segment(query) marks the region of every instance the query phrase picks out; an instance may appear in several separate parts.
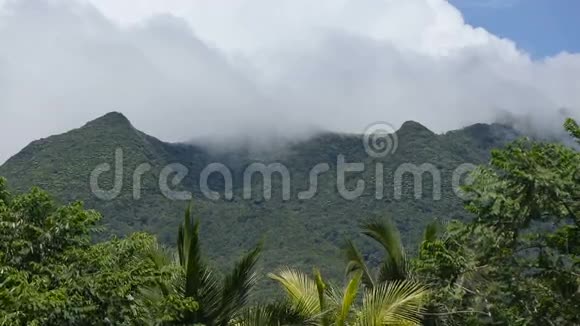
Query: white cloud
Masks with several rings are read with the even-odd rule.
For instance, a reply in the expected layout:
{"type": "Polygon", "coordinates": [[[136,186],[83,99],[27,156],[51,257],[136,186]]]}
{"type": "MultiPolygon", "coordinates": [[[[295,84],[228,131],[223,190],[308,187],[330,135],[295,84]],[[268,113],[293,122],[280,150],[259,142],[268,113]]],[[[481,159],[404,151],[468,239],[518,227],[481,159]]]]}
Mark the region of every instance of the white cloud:
{"type": "Polygon", "coordinates": [[[261,135],[273,132],[291,136],[302,133],[313,126],[334,130],[357,132],[373,121],[384,120],[397,124],[410,119],[417,120],[438,131],[461,127],[467,123],[493,121],[498,111],[535,115],[555,129],[559,122],[558,110],[564,107],[577,116],[580,111],[580,54],[564,54],[534,62],[512,42],[465,24],[459,11],[444,0],[234,0],[226,2],[210,0],[133,0],[7,0],[0,12],[0,113],[3,122],[0,131],[0,162],[32,140],[70,129],[111,110],[121,110],[141,129],[165,140],[175,141],[208,135],[261,135]]]}

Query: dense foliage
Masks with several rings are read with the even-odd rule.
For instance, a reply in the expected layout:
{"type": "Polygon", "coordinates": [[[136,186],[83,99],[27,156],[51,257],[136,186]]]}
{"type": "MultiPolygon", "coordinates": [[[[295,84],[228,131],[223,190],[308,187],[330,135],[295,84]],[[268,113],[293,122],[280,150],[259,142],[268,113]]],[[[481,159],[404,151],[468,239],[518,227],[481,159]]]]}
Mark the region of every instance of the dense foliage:
{"type": "Polygon", "coordinates": [[[137,303],[142,288],[167,282],[175,272],[172,268],[158,269],[148,257],[157,249],[157,241],[153,236],[142,233],[135,233],[125,239],[117,239],[92,245],[90,234],[100,217],[97,212],[84,210],[80,202],[58,208],[45,192],[35,189],[28,193],[12,198],[6,190],[4,179],[0,179],[0,278],[0,325],[74,325],[139,324],[162,317],[166,313],[185,307],[195,307],[196,303],[175,300],[157,301],[155,309],[148,309],[147,304],[137,303]]]}
{"type": "MultiPolygon", "coordinates": [[[[578,309],[580,305],[580,153],[571,148],[558,144],[540,143],[522,140],[509,145],[505,150],[497,150],[492,153],[491,164],[480,168],[474,175],[474,183],[465,190],[471,195],[466,208],[475,214],[476,220],[470,224],[464,224],[456,221],[449,224],[446,233],[436,240],[423,242],[419,257],[415,262],[416,271],[422,279],[434,287],[432,308],[442,317],[433,318],[432,322],[446,322],[459,325],[502,324],[513,325],[578,325],[580,321],[578,309]]],[[[580,141],[580,130],[574,120],[568,120],[565,126],[576,141],[580,141]]]]}
{"type": "MultiPolygon", "coordinates": [[[[475,218],[470,222],[454,220],[444,223],[434,223],[426,227],[417,253],[407,252],[395,223],[385,219],[371,219],[361,224],[361,233],[383,253],[369,255],[352,241],[347,241],[343,251],[345,260],[345,286],[337,286],[315,267],[313,278],[293,266],[281,268],[267,276],[282,288],[283,296],[262,298],[261,304],[250,299],[259,278],[256,267],[263,245],[256,246],[234,263],[229,272],[216,272],[203,254],[200,232],[201,219],[193,219],[189,208],[176,234],[176,251],[162,247],[153,235],[134,233],[125,238],[94,243],[91,238],[100,217],[95,211],[85,210],[81,203],[59,206],[44,192],[35,188],[25,194],[13,195],[6,189],[5,180],[0,178],[0,325],[258,325],[542,325],[580,325],[580,257],[580,153],[572,147],[523,139],[493,152],[490,163],[473,172],[473,183],[465,189],[468,198],[465,209],[475,218]]],[[[572,119],[564,125],[572,137],[580,143],[580,128],[572,119]]],[[[322,260],[313,264],[328,269],[322,260]]],[[[278,265],[288,265],[286,260],[280,259],[278,265]]]]}
{"type": "Polygon", "coordinates": [[[425,288],[418,283],[409,281],[385,282],[375,288],[365,290],[361,307],[354,308],[362,274],[358,273],[350,279],[344,291],[326,284],[318,273],[316,283],[298,271],[286,270],[271,275],[289,294],[288,300],[262,306],[248,307],[249,297],[256,283],[257,275],[254,271],[261,249],[260,244],[239,260],[229,274],[221,277],[208,266],[202,254],[199,233],[199,220],[192,220],[189,208],[178,231],[177,256],[159,246],[155,237],[137,232],[127,238],[92,244],[90,234],[100,217],[96,212],[84,210],[80,203],[57,207],[47,194],[35,188],[29,193],[12,198],[5,188],[5,179],[0,179],[0,320],[0,325],[270,325],[302,324],[323,325],[372,325],[404,322],[412,326],[420,321],[425,288]]]}

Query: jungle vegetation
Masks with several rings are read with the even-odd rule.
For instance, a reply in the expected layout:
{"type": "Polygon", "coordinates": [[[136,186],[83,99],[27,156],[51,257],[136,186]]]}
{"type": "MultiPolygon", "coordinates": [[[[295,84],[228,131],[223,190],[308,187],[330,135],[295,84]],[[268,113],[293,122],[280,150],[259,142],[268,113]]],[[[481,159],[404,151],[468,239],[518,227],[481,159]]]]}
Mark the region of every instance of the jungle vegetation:
{"type": "MultiPolygon", "coordinates": [[[[280,259],[278,268],[264,273],[257,268],[265,244],[258,239],[225,269],[217,269],[207,257],[212,248],[202,243],[201,219],[194,204],[188,207],[175,234],[175,246],[166,247],[152,234],[133,233],[125,237],[94,241],[93,234],[102,231],[99,212],[85,209],[80,202],[60,206],[45,192],[37,188],[22,194],[10,194],[5,179],[0,179],[0,325],[369,325],[578,325],[580,300],[580,153],[573,147],[561,144],[520,139],[501,149],[492,151],[489,164],[480,166],[472,175],[473,182],[463,190],[468,194],[464,209],[474,217],[471,221],[435,220],[425,227],[416,249],[406,245],[395,223],[386,217],[367,219],[360,224],[360,233],[382,251],[379,261],[371,261],[355,240],[343,239],[343,278],[327,278],[326,264],[314,262],[309,269],[294,267],[280,259]],[[279,289],[276,295],[252,297],[259,282],[275,284],[279,289]]],[[[570,118],[564,126],[576,142],[580,142],[580,127],[570,118]]]]}

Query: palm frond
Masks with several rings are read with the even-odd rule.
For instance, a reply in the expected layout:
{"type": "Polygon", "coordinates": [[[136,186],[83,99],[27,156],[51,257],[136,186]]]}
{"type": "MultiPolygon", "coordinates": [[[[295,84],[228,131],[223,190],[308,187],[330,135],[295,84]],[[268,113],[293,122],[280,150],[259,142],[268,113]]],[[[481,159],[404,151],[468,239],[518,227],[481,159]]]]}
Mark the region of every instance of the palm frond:
{"type": "Polygon", "coordinates": [[[362,276],[362,272],[357,272],[350,280],[346,287],[342,298],[340,308],[336,320],[335,325],[340,326],[345,326],[349,316],[352,309],[351,307],[355,300],[358,292],[361,281],[362,276]]]}
{"type": "Polygon", "coordinates": [[[347,260],[347,264],[345,273],[347,277],[354,273],[358,272],[362,272],[362,282],[366,287],[370,288],[374,287],[375,283],[371,274],[360,252],[352,241],[348,240],[347,239],[344,251],[345,256],[347,260]]]}
{"type": "Polygon", "coordinates": [[[199,297],[199,291],[206,268],[207,269],[202,259],[199,232],[200,224],[199,220],[192,220],[191,213],[191,205],[189,205],[186,211],[183,224],[180,226],[178,234],[178,249],[181,265],[184,270],[186,282],[185,287],[185,297],[199,297]]]}
{"type": "Polygon", "coordinates": [[[420,325],[423,311],[424,311],[423,305],[427,290],[420,284],[410,281],[394,281],[382,284],[366,292],[363,299],[363,305],[358,317],[357,325],[364,326],[387,325],[420,325]]]}
{"type": "Polygon", "coordinates": [[[234,318],[230,325],[237,326],[274,326],[307,325],[311,324],[309,320],[297,313],[294,308],[290,306],[287,302],[277,302],[265,305],[259,305],[244,309],[234,318]]]}
{"type": "Polygon", "coordinates": [[[236,316],[230,324],[233,326],[271,326],[280,325],[280,323],[274,320],[272,312],[267,306],[255,306],[243,310],[236,316]]]}
{"type": "Polygon", "coordinates": [[[259,244],[239,261],[234,267],[231,273],[225,277],[223,284],[220,314],[221,314],[219,324],[226,325],[238,311],[240,311],[246,304],[251,291],[254,287],[257,281],[257,275],[253,270],[257,262],[263,245],[259,244]]]}
{"type": "Polygon", "coordinates": [[[280,283],[294,309],[302,316],[310,318],[317,316],[321,313],[317,286],[315,281],[302,272],[288,268],[284,268],[276,274],[271,273],[267,275],[272,279],[280,283]]]}
{"type": "Polygon", "coordinates": [[[319,299],[319,301],[320,311],[324,311],[325,307],[325,294],[327,287],[325,283],[319,270],[315,268],[314,271],[314,275],[318,293],[319,299]]]}
{"type": "MultiPolygon", "coordinates": [[[[171,270],[175,267],[172,255],[171,254],[168,249],[162,246],[157,242],[155,241],[148,246],[145,250],[143,254],[143,258],[149,261],[154,267],[157,271],[162,272],[166,271],[171,270]]],[[[171,286],[170,282],[163,282],[159,281],[156,285],[162,293],[164,295],[168,295],[173,292],[174,289],[171,286]]],[[[175,273],[171,273],[171,275],[175,275],[175,273]]]]}
{"type": "Polygon", "coordinates": [[[147,248],[144,254],[147,259],[152,262],[155,267],[160,268],[169,265],[173,264],[173,257],[170,251],[165,247],[164,247],[157,242],[154,242],[147,248]]]}
{"type": "Polygon", "coordinates": [[[197,321],[201,322],[214,321],[220,315],[222,286],[217,277],[208,267],[203,260],[202,256],[201,243],[199,236],[200,222],[198,219],[193,219],[191,215],[191,205],[189,205],[186,210],[184,217],[184,222],[180,225],[178,233],[178,249],[179,261],[183,271],[182,293],[184,297],[195,298],[200,304],[200,309],[194,314],[186,314],[185,321],[197,321]]]}
{"type": "Polygon", "coordinates": [[[379,283],[382,283],[390,281],[403,280],[409,278],[409,262],[406,258],[406,254],[404,252],[402,255],[402,259],[390,259],[386,257],[379,267],[378,277],[377,278],[379,283]]]}
{"type": "Polygon", "coordinates": [[[186,245],[189,241],[185,239],[186,235],[186,230],[190,231],[191,215],[191,203],[186,208],[184,217],[184,221],[178,228],[178,238],[177,245],[179,261],[182,266],[186,265],[185,264],[185,249],[186,245]]]}
{"type": "Polygon", "coordinates": [[[197,322],[208,323],[214,323],[221,314],[222,303],[221,302],[223,287],[218,276],[211,269],[203,267],[205,268],[201,271],[201,278],[200,287],[198,290],[198,295],[197,300],[200,304],[200,309],[198,314],[194,317],[197,322]]]}
{"type": "Polygon", "coordinates": [[[408,273],[408,263],[403,245],[400,236],[399,232],[395,225],[389,220],[373,220],[362,225],[362,233],[378,242],[386,251],[386,255],[379,274],[378,283],[393,280],[401,280],[406,278],[408,273]]]}

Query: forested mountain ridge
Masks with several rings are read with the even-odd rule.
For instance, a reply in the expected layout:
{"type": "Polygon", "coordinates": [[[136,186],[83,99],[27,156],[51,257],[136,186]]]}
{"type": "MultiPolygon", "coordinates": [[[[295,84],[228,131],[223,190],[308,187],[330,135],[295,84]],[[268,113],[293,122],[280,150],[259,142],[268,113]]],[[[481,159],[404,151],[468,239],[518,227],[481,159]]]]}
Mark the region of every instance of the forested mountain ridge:
{"type": "MultiPolygon", "coordinates": [[[[580,157],[575,149],[560,143],[539,142],[524,138],[492,151],[490,161],[468,175],[473,181],[462,189],[467,194],[464,209],[471,214],[471,221],[450,220],[446,223],[430,222],[414,246],[405,246],[397,228],[388,217],[366,219],[359,224],[360,234],[376,245],[359,250],[361,239],[346,239],[341,255],[345,260],[342,274],[331,264],[337,256],[328,259],[315,250],[297,259],[291,255],[307,252],[298,245],[286,257],[282,247],[271,247],[264,257],[264,242],[256,241],[250,248],[239,248],[237,257],[217,271],[204,253],[209,252],[223,261],[223,252],[212,243],[207,249],[201,242],[201,236],[218,237],[210,232],[200,233],[200,218],[192,217],[192,206],[188,205],[175,237],[175,249],[162,246],[154,235],[140,232],[132,233],[125,238],[97,242],[92,236],[101,216],[96,210],[85,210],[81,202],[60,206],[45,192],[37,188],[14,196],[6,186],[6,180],[0,176],[0,314],[5,325],[50,325],[66,323],[72,325],[170,325],[179,324],[249,326],[296,325],[579,325],[577,309],[580,302],[579,254],[580,198],[580,157]],[[281,288],[284,296],[272,293],[275,283],[281,288]],[[255,269],[263,256],[266,270],[255,269]]],[[[271,225],[278,232],[265,242],[287,240],[298,230],[271,225]]],[[[563,127],[580,144],[580,126],[572,119],[567,119],[563,127]]],[[[407,123],[401,131],[432,136],[431,132],[416,123],[407,123]]],[[[337,180],[337,190],[344,200],[353,200],[337,180]]],[[[255,233],[249,228],[239,239],[254,239],[255,233]]],[[[343,154],[339,154],[336,170],[344,169],[343,154]]],[[[432,172],[432,189],[436,187],[439,176],[432,172]]],[[[150,165],[139,165],[136,171],[153,170],[150,165]]],[[[253,203],[265,206],[269,201],[256,198],[253,203]]],[[[187,169],[183,163],[173,169],[178,173],[187,169]]],[[[339,204],[331,191],[323,195],[339,204]]],[[[472,128],[480,133],[488,127],[480,125],[472,128]]],[[[120,188],[114,188],[113,199],[121,194],[120,188]]],[[[92,193],[102,200],[106,191],[92,193]]],[[[160,182],[160,188],[169,199],[166,187],[160,182]]],[[[362,191],[356,198],[370,197],[362,191]]],[[[381,161],[374,164],[384,171],[381,161]]],[[[229,188],[229,177],[222,184],[229,188]]],[[[232,195],[227,202],[237,202],[232,195]]],[[[111,167],[99,165],[103,171],[111,167]]],[[[219,179],[211,185],[219,187],[219,179]]],[[[323,230],[310,227],[306,231],[323,230]]],[[[263,226],[253,221],[255,228],[263,226]]]]}
{"type": "Polygon", "coordinates": [[[502,146],[517,137],[517,133],[507,126],[478,124],[440,135],[433,133],[417,122],[406,122],[397,132],[398,147],[393,153],[381,158],[370,157],[365,151],[361,135],[323,133],[258,157],[243,148],[225,153],[211,151],[199,145],[166,143],[140,132],[121,113],[110,113],[75,130],[33,142],[0,167],[0,175],[7,178],[11,189],[20,193],[35,185],[47,190],[63,203],[79,200],[102,213],[107,231],[103,237],[113,234],[124,235],[139,230],[149,231],[157,235],[162,242],[174,245],[176,229],[187,201],[175,201],[166,198],[159,188],[159,176],[166,165],[179,163],[187,168],[187,176],[174,188],[193,192],[195,211],[201,218],[201,230],[209,256],[221,267],[229,264],[242,248],[249,248],[261,240],[265,242],[263,266],[267,271],[279,266],[280,261],[301,268],[310,268],[314,261],[328,269],[327,274],[337,277],[342,273],[342,257],[339,251],[347,237],[358,241],[371,262],[381,257],[371,243],[358,238],[357,232],[360,221],[373,216],[390,215],[396,222],[406,243],[415,243],[427,223],[436,218],[467,218],[461,199],[457,197],[451,186],[452,172],[463,163],[482,164],[488,160],[490,149],[502,146]],[[291,195],[289,201],[282,198],[282,180],[275,173],[272,179],[272,199],[263,199],[261,178],[252,178],[252,199],[243,198],[243,170],[254,162],[267,163],[277,162],[287,167],[291,177],[291,195]],[[422,198],[414,198],[412,174],[403,178],[400,200],[395,197],[396,185],[394,173],[405,162],[419,166],[425,163],[433,165],[441,174],[441,199],[433,198],[433,178],[427,175],[423,179],[422,198]],[[99,178],[99,187],[112,189],[116,149],[123,150],[123,188],[114,200],[100,200],[91,191],[89,180],[92,171],[101,163],[109,163],[113,168],[99,178]],[[207,164],[220,161],[232,171],[234,196],[231,200],[224,198],[224,179],[214,174],[208,179],[210,188],[221,193],[221,200],[206,199],[199,187],[200,174],[207,164]],[[346,188],[354,189],[358,180],[365,180],[365,189],[361,196],[353,200],[345,200],[337,190],[336,170],[338,155],[343,155],[346,162],[363,162],[366,170],[361,173],[347,173],[345,180],[346,188]],[[310,170],[319,163],[328,163],[330,171],[319,175],[317,193],[311,199],[299,199],[297,194],[308,189],[310,170]],[[134,198],[133,172],[144,163],[151,165],[150,171],[144,173],[139,199],[134,198]],[[384,197],[376,199],[377,184],[375,169],[377,163],[383,164],[384,197]]]}

